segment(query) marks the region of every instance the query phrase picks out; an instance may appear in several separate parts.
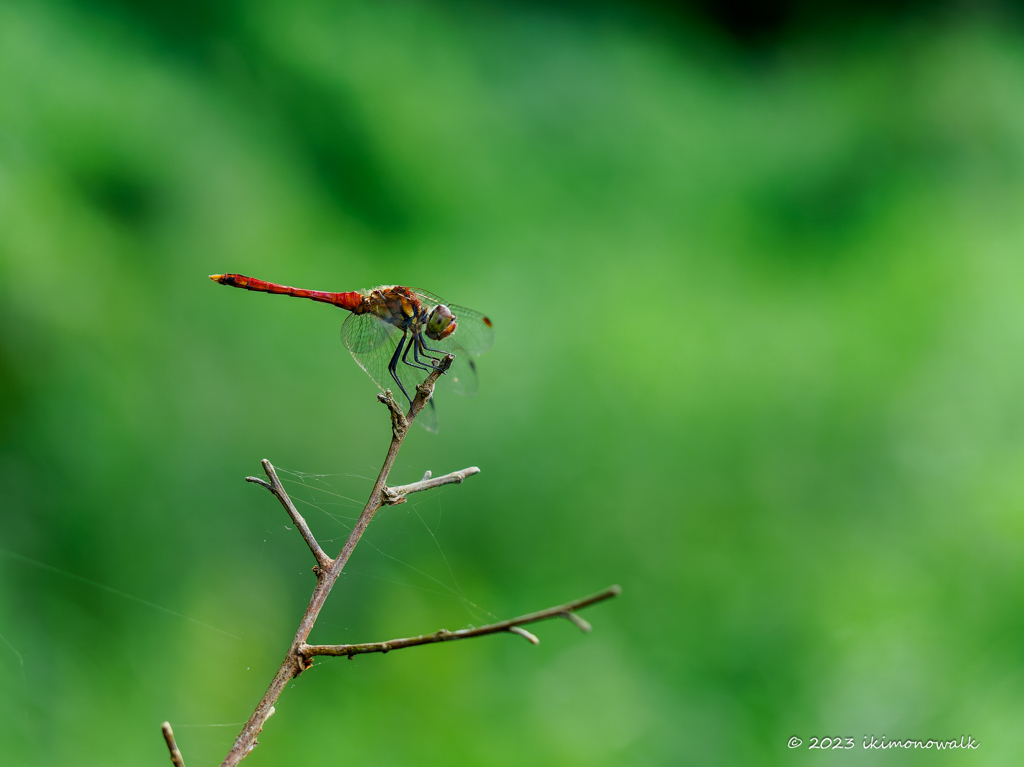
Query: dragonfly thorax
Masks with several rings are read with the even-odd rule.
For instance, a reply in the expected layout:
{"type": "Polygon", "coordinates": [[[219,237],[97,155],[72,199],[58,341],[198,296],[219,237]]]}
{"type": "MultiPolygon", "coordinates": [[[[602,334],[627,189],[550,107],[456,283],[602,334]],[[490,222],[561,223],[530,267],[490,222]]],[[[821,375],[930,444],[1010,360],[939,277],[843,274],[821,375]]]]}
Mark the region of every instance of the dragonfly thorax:
{"type": "Polygon", "coordinates": [[[449,337],[457,329],[457,317],[448,306],[442,303],[431,306],[424,302],[421,296],[411,289],[399,286],[380,287],[371,291],[362,304],[354,313],[372,313],[384,321],[414,335],[423,332],[429,338],[436,341],[449,337]]]}
{"type": "Polygon", "coordinates": [[[409,289],[397,286],[377,288],[370,292],[363,304],[356,313],[372,313],[385,322],[405,330],[410,330],[425,323],[428,315],[426,309],[416,295],[409,289]]]}

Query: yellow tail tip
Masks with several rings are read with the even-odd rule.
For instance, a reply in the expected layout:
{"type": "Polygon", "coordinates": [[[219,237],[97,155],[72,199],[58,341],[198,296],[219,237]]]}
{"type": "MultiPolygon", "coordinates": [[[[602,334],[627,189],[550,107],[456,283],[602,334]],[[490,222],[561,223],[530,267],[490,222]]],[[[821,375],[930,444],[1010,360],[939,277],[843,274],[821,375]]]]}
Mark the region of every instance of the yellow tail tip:
{"type": "Polygon", "coordinates": [[[223,274],[216,274],[214,275],[209,275],[210,279],[216,282],[221,282],[224,276],[223,274]]]}

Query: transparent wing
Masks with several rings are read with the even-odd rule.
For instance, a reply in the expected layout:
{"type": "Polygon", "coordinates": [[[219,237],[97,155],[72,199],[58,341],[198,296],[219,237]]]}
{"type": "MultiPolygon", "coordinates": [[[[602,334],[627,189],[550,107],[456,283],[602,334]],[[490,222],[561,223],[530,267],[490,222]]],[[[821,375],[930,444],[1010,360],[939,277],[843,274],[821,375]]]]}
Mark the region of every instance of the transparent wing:
{"type": "Polygon", "coordinates": [[[490,319],[481,313],[468,308],[456,305],[448,305],[456,317],[458,325],[455,332],[449,338],[457,345],[474,357],[479,356],[490,349],[494,342],[494,331],[490,319]]]}
{"type": "Polygon", "coordinates": [[[396,348],[403,335],[396,327],[383,321],[374,314],[350,314],[341,328],[341,338],[357,363],[369,376],[380,389],[394,388],[394,382],[388,370],[388,366],[396,348]]]}
{"type": "Polygon", "coordinates": [[[438,380],[438,387],[465,396],[475,396],[478,390],[478,377],[475,363],[472,357],[461,348],[453,351],[455,358],[447,373],[438,380]]]}
{"type": "Polygon", "coordinates": [[[434,403],[433,396],[422,409],[416,418],[415,422],[419,424],[431,433],[438,433],[439,428],[438,423],[438,419],[434,403]]]}
{"type": "MultiPolygon", "coordinates": [[[[411,338],[396,327],[371,314],[351,314],[342,326],[341,337],[355,360],[381,390],[390,389],[401,406],[407,407],[416,395],[416,387],[424,381],[429,372],[402,362],[403,356],[410,361],[415,360],[411,351],[407,356],[401,353],[395,370],[402,385],[396,383],[389,370],[389,365],[400,343],[409,343],[411,338]]],[[[432,401],[418,414],[416,421],[428,430],[436,433],[438,429],[436,410],[432,401]]],[[[401,352],[405,352],[405,344],[401,352]]]]}

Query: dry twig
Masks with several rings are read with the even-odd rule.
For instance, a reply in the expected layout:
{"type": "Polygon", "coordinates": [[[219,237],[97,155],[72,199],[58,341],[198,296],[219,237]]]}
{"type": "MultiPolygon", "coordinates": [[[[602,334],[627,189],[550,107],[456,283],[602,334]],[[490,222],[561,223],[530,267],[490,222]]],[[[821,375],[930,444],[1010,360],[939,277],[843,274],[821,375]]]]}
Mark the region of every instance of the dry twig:
{"type": "Polygon", "coordinates": [[[357,654],[374,653],[386,653],[392,650],[419,645],[463,639],[504,632],[521,634],[533,644],[538,644],[540,640],[520,626],[556,617],[566,618],[588,633],[591,625],[577,616],[574,611],[616,596],[621,592],[621,587],[614,585],[605,590],[572,602],[511,619],[480,627],[450,631],[442,629],[436,633],[414,637],[389,640],[385,642],[341,645],[302,645],[299,652],[307,658],[317,656],[346,656],[350,658],[357,654]]]}
{"type": "Polygon", "coordinates": [[[405,502],[405,495],[453,483],[460,484],[468,477],[479,473],[480,469],[476,467],[471,467],[432,479],[430,471],[426,472],[422,480],[418,482],[392,488],[386,488],[384,492],[386,505],[395,505],[405,502]]]}
{"type": "Polygon", "coordinates": [[[172,764],[176,767],[184,767],[182,756],[176,744],[171,726],[168,721],[162,724],[162,731],[169,750],[172,764]]]}
{"type": "Polygon", "coordinates": [[[274,468],[268,459],[263,459],[262,464],[265,472],[270,480],[270,483],[256,477],[246,477],[246,481],[263,486],[275,495],[281,503],[311,550],[317,562],[319,569],[324,570],[329,569],[333,561],[322,549],[315,539],[305,520],[297,510],[280,481],[274,468]]]}
{"type": "MultiPolygon", "coordinates": [[[[313,657],[319,655],[347,655],[387,651],[411,646],[504,632],[517,633],[536,645],[540,641],[521,625],[556,617],[566,618],[586,632],[591,626],[573,611],[617,595],[621,591],[617,585],[582,599],[527,615],[482,627],[451,632],[442,630],[434,634],[360,645],[307,645],[306,640],[334,584],[373,517],[383,506],[403,503],[409,494],[448,484],[460,483],[481,470],[471,467],[435,478],[428,471],[420,482],[389,488],[385,483],[410,426],[431,397],[436,381],[450,366],[455,357],[448,354],[419,387],[408,412],[404,413],[389,390],[379,394],[377,399],[388,407],[392,424],[392,439],[384,463],[365,506],[337,558],[331,559],[320,547],[304,519],[295,507],[269,461],[261,462],[269,481],[247,476],[247,481],[263,486],[277,497],[307,544],[316,560],[316,587],[285,657],[266,692],[233,744],[220,767],[234,767],[258,744],[256,738],[266,721],[274,712],[274,704],[289,682],[311,666],[313,657]]],[[[185,767],[169,724],[165,722],[162,727],[174,767],[185,767]]]]}

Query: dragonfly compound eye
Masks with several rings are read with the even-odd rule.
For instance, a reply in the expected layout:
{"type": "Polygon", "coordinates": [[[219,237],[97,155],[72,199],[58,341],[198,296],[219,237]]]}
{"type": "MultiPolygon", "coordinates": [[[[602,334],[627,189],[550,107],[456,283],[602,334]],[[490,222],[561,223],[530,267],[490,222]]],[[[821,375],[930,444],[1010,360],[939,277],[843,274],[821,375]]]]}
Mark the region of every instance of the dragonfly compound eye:
{"type": "Polygon", "coordinates": [[[428,337],[434,340],[440,340],[446,338],[454,332],[457,326],[456,318],[451,311],[446,305],[440,304],[433,309],[428,318],[426,325],[426,332],[428,337]]]}

